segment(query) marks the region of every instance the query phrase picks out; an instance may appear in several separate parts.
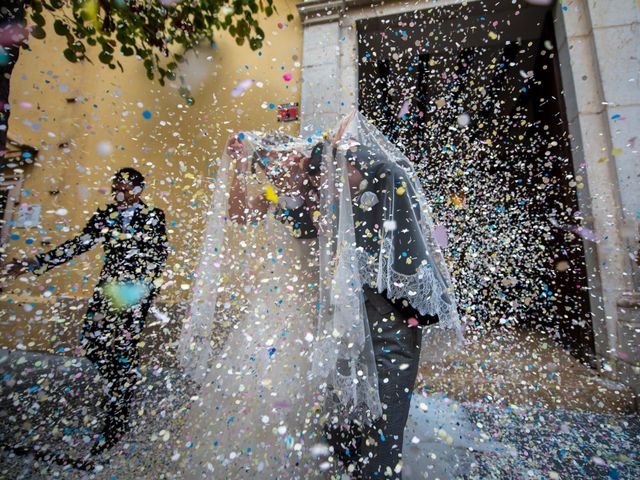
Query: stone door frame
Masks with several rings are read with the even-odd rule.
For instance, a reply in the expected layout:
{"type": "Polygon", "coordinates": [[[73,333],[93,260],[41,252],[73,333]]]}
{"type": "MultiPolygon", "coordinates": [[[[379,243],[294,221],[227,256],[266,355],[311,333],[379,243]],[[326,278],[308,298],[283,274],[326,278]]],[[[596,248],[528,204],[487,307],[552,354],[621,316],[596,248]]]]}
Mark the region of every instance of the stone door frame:
{"type": "MultiPolygon", "coordinates": [[[[581,211],[585,219],[583,225],[596,233],[600,240],[596,243],[584,240],[596,353],[605,371],[614,371],[621,341],[618,334],[619,302],[623,299],[624,308],[629,308],[629,294],[634,291],[633,277],[634,269],[629,258],[630,246],[620,232],[629,227],[629,214],[623,210],[623,201],[628,201],[630,191],[619,188],[619,158],[613,155],[612,126],[609,121],[609,106],[605,100],[607,87],[601,74],[602,62],[598,55],[599,29],[617,27],[592,22],[591,15],[600,15],[606,6],[597,0],[566,0],[555,3],[554,12],[556,41],[561,69],[575,174],[579,183],[578,198],[581,211]]],[[[417,7],[416,3],[392,1],[377,3],[370,0],[310,0],[298,5],[304,28],[303,55],[303,76],[301,114],[301,134],[308,135],[336,124],[338,118],[358,103],[358,39],[356,22],[360,20],[472,2],[481,0],[431,0],[417,7]]],[[[634,0],[621,0],[636,14],[639,7],[629,4],[634,0]]],[[[638,363],[638,347],[629,352],[638,363]]],[[[637,220],[631,219],[632,227],[637,230],[637,220]]],[[[612,19],[611,23],[623,21],[612,19]]]]}

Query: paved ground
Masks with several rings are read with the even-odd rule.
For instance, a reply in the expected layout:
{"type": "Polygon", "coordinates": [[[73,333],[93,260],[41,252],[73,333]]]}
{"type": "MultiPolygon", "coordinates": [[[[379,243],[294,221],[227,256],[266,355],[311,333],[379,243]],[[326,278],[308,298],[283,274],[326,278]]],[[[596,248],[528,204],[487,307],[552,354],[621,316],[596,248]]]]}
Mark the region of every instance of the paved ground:
{"type": "MultiPolygon", "coordinates": [[[[544,479],[610,478],[629,479],[640,478],[640,420],[637,415],[619,412],[607,413],[526,404],[523,408],[486,398],[461,401],[437,391],[436,385],[417,392],[407,431],[405,450],[405,479],[465,478],[544,479]]],[[[33,479],[65,478],[132,479],[178,478],[186,443],[176,428],[194,389],[175,371],[158,366],[146,368],[146,378],[137,397],[137,409],[132,419],[133,429],[115,456],[98,458],[99,467],[94,472],[86,472],[52,462],[47,451],[81,459],[86,454],[98,427],[95,404],[100,392],[93,380],[95,372],[86,361],[57,356],[16,352],[9,355],[5,351],[0,356],[0,442],[41,453],[20,456],[9,450],[0,453],[0,478],[33,479]]]]}
{"type": "Polygon", "coordinates": [[[483,458],[481,468],[483,478],[523,479],[545,479],[549,478],[576,479],[640,479],[640,420],[637,415],[623,416],[558,409],[542,409],[496,408],[492,406],[475,404],[469,410],[473,422],[482,425],[482,430],[498,442],[505,442],[508,454],[483,458]]]}
{"type": "MultiPolygon", "coordinates": [[[[534,330],[512,330],[502,329],[468,335],[468,343],[464,348],[438,347],[432,349],[437,352],[429,362],[423,363],[421,371],[422,383],[432,391],[442,391],[462,402],[486,401],[503,406],[516,405],[534,408],[560,408],[603,413],[624,414],[636,411],[635,400],[631,391],[610,378],[606,378],[581,363],[542,333],[534,330]]],[[[423,348],[423,356],[428,355],[429,347],[423,348]]]]}

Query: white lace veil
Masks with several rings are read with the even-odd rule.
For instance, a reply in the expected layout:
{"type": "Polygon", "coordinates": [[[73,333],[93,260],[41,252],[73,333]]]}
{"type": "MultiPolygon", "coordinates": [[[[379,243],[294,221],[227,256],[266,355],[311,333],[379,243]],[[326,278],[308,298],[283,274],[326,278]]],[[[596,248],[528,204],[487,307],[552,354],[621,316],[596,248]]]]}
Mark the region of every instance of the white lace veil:
{"type": "Polygon", "coordinates": [[[215,324],[219,322],[215,314],[222,274],[225,264],[229,262],[231,253],[227,251],[229,245],[226,239],[227,216],[231,183],[233,174],[230,170],[232,164],[232,160],[225,150],[214,164],[214,174],[209,185],[213,190],[210,207],[205,213],[207,219],[202,239],[201,251],[197,267],[194,274],[189,314],[183,320],[182,332],[178,342],[178,359],[180,364],[191,378],[202,383],[205,379],[210,367],[209,363],[213,352],[217,345],[212,337],[215,324]]]}
{"type": "Polygon", "coordinates": [[[320,264],[319,285],[319,318],[312,360],[314,378],[325,379],[325,408],[331,417],[329,421],[354,421],[369,423],[383,413],[379,398],[377,370],[365,305],[361,276],[358,268],[354,219],[352,211],[352,201],[343,157],[334,157],[331,148],[324,148],[322,155],[318,209],[320,264]]]}
{"type": "MultiPolygon", "coordinates": [[[[421,315],[438,316],[440,327],[453,329],[461,339],[460,323],[450,276],[443,255],[434,238],[432,215],[420,182],[409,160],[357,111],[348,124],[344,121],[335,133],[342,138],[337,144],[327,141],[315,147],[312,160],[321,158],[316,167],[320,172],[319,204],[320,274],[320,315],[314,365],[317,375],[324,375],[332,395],[328,396],[330,410],[347,407],[347,415],[361,420],[363,411],[374,417],[381,413],[374,356],[364,302],[363,285],[367,285],[390,298],[407,300],[421,315]],[[357,193],[352,192],[348,180],[348,165],[349,161],[361,172],[364,179],[357,193]]],[[[441,328],[430,328],[423,337],[426,345],[438,338],[440,352],[450,342],[447,336],[433,335],[441,328]]]]}
{"type": "MultiPolygon", "coordinates": [[[[309,381],[314,383],[326,400],[327,411],[339,415],[340,419],[357,419],[366,422],[381,415],[376,368],[355,251],[355,234],[349,191],[342,188],[345,170],[327,160],[327,178],[332,187],[323,190],[319,207],[323,222],[323,231],[318,240],[320,247],[320,269],[317,304],[319,313],[311,349],[312,365],[309,381]]],[[[234,175],[232,158],[224,151],[217,162],[215,175],[211,183],[213,195],[203,239],[198,267],[195,271],[190,313],[185,320],[178,346],[179,361],[191,379],[201,383],[207,379],[215,355],[226,338],[225,332],[234,327],[238,317],[242,318],[242,299],[244,289],[251,287],[252,277],[250,265],[252,244],[262,235],[269,235],[258,222],[241,227],[228,219],[230,191],[234,175]],[[242,254],[238,246],[239,233],[249,253],[242,254]]],[[[313,146],[312,142],[291,137],[259,132],[245,132],[241,137],[246,157],[259,153],[254,160],[260,161],[264,151],[286,152],[294,149],[305,153],[313,146]]],[[[303,298],[304,303],[314,299],[303,298]]]]}
{"type": "MultiPolygon", "coordinates": [[[[210,369],[213,355],[221,347],[229,332],[248,307],[243,299],[256,281],[252,268],[260,254],[257,250],[259,243],[267,241],[269,233],[265,227],[265,222],[256,222],[240,225],[229,219],[229,198],[234,174],[234,161],[225,149],[216,160],[210,186],[213,191],[210,207],[205,213],[207,220],[202,239],[201,251],[197,267],[194,273],[189,315],[184,319],[177,350],[179,362],[189,376],[197,382],[204,382],[210,369]]],[[[253,131],[240,133],[239,137],[244,146],[242,155],[252,162],[259,162],[263,153],[271,151],[282,152],[297,150],[303,152],[311,148],[311,143],[282,133],[253,131]]],[[[248,174],[246,188],[256,194],[263,194],[265,189],[264,177],[260,179],[257,174],[248,174]]]]}
{"type": "Polygon", "coordinates": [[[340,162],[350,161],[361,173],[364,179],[357,202],[360,207],[353,210],[357,226],[358,242],[357,256],[364,282],[390,298],[407,300],[421,315],[438,316],[440,327],[460,330],[460,323],[454,291],[448,267],[434,236],[433,216],[417,174],[408,158],[361,114],[357,111],[337,147],[337,156],[340,162]]]}
{"type": "MultiPolygon", "coordinates": [[[[364,301],[363,286],[367,284],[392,298],[404,298],[423,314],[438,315],[441,326],[459,328],[459,319],[447,266],[433,236],[432,216],[420,183],[408,159],[358,112],[348,126],[344,141],[335,148],[327,141],[321,151],[321,179],[317,212],[312,212],[319,226],[319,248],[318,317],[312,349],[312,379],[325,394],[327,411],[341,418],[368,422],[382,414],[374,354],[364,301]],[[348,180],[347,162],[355,162],[371,186],[353,198],[348,180]],[[363,208],[353,209],[355,199],[363,208]]],[[[224,329],[233,328],[235,319],[241,317],[243,288],[250,286],[251,274],[249,265],[243,273],[235,235],[240,229],[247,244],[246,261],[250,265],[252,239],[264,233],[257,224],[239,227],[228,219],[229,196],[233,174],[231,157],[225,151],[218,160],[216,172],[212,181],[213,195],[198,266],[195,272],[190,316],[185,319],[178,349],[180,363],[191,377],[198,381],[206,380],[213,355],[225,338],[224,329]],[[235,271],[242,281],[227,278],[230,271],[235,271]]],[[[249,132],[244,135],[245,153],[267,150],[285,151],[293,149],[304,151],[312,147],[310,142],[286,136],[249,132]]]]}

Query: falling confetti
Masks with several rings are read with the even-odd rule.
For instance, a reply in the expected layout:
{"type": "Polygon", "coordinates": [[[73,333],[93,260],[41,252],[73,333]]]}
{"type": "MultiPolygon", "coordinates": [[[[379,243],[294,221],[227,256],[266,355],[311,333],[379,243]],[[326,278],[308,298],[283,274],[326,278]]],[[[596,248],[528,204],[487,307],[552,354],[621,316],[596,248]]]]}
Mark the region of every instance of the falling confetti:
{"type": "MultiPolygon", "coordinates": [[[[220,163],[225,140],[234,134],[246,146],[256,132],[300,133],[308,146],[333,133],[331,122],[354,102],[409,161],[427,196],[428,209],[422,209],[405,182],[392,185],[397,196],[418,211],[450,268],[466,338],[456,344],[415,312],[405,318],[410,333],[424,340],[401,462],[385,469],[383,477],[426,478],[639,478],[637,398],[619,374],[620,365],[633,366],[636,350],[598,328],[612,303],[621,326],[633,312],[624,296],[601,301],[594,270],[632,282],[634,270],[620,273],[618,263],[637,264],[638,212],[618,185],[598,185],[614,174],[633,186],[632,166],[637,157],[633,107],[617,100],[625,95],[588,72],[571,80],[605,109],[603,128],[577,148],[562,105],[571,100],[555,77],[564,79],[574,51],[567,51],[562,25],[593,23],[578,2],[539,0],[502,2],[483,0],[452,5],[414,5],[409,12],[371,20],[366,4],[358,13],[357,31],[321,45],[354,74],[354,97],[340,95],[340,81],[323,71],[325,83],[315,83],[300,21],[278,0],[274,19],[261,21],[265,44],[252,51],[253,31],[242,45],[203,38],[197,52],[187,52],[163,86],[138,77],[119,38],[127,32],[117,27],[104,49],[113,49],[125,72],[85,60],[66,65],[48,38],[45,50],[30,38],[11,77],[11,102],[1,101],[0,129],[11,113],[3,178],[3,263],[26,258],[22,276],[1,284],[0,410],[3,414],[0,478],[186,478],[196,470],[205,478],[222,478],[235,471],[252,478],[330,478],[347,475],[326,435],[325,401],[309,391],[311,354],[323,338],[317,328],[319,277],[312,276],[322,243],[316,239],[286,241],[258,226],[279,209],[292,217],[291,231],[296,231],[295,199],[264,176],[283,159],[275,144],[258,153],[242,153],[244,176],[220,163]],[[136,208],[104,209],[118,197],[109,180],[122,166],[132,166],[145,175],[144,213],[161,209],[164,215],[141,223],[136,208]],[[214,351],[204,389],[182,370],[177,340],[182,330],[197,329],[198,308],[215,318],[214,328],[194,334],[193,352],[214,351]],[[107,362],[131,373],[118,381],[134,387],[128,412],[107,416],[104,411],[118,400],[87,356],[91,340],[114,352],[107,362]],[[238,223],[223,214],[217,229],[207,229],[216,212],[214,199],[229,199],[244,187],[246,195],[238,223]],[[127,432],[105,452],[89,453],[104,437],[104,423],[126,420],[127,432]],[[222,277],[211,305],[191,303],[194,292],[205,287],[213,270],[222,277]],[[158,243],[145,243],[163,221],[167,239],[167,264],[150,253],[158,243]],[[300,102],[304,122],[276,122],[280,104],[300,102]],[[123,245],[133,245],[117,265],[99,273],[107,257],[123,245]],[[625,217],[619,232],[607,198],[611,192],[625,217]],[[114,322],[116,315],[149,309],[143,321],[114,322]],[[137,271],[159,270],[157,275],[114,280],[127,268],[137,271]],[[216,196],[225,177],[250,179],[216,196]],[[46,272],[42,252],[49,252],[56,268],[46,272]],[[139,345],[140,356],[121,346],[128,341],[139,345]],[[200,263],[203,236],[211,240],[200,263]],[[89,340],[83,325],[96,326],[89,340]],[[315,252],[300,262],[299,251],[315,252]],[[618,236],[626,246],[615,251],[618,236]]],[[[20,23],[0,26],[0,64],[5,68],[13,60],[7,47],[38,33],[39,17],[27,9],[28,30],[20,23]]],[[[109,15],[100,1],[78,2],[87,29],[104,30],[109,15]]],[[[176,32],[188,35],[198,17],[177,19],[170,14],[182,0],[156,2],[176,32]]],[[[366,236],[379,243],[383,234],[408,230],[400,218],[363,226],[366,236]]],[[[433,275],[431,259],[418,262],[404,243],[390,250],[402,266],[419,265],[424,275],[433,275]]],[[[621,88],[636,85],[618,51],[610,51],[610,75],[617,75],[621,88]]],[[[387,207],[374,193],[365,191],[368,180],[359,183],[358,207],[367,213],[387,207]]],[[[47,35],[62,29],[48,10],[43,12],[47,35]]],[[[633,2],[622,2],[615,14],[636,19],[633,2]]],[[[297,158],[287,180],[299,181],[304,158],[297,158]]],[[[356,19],[332,5],[328,18],[356,19]]],[[[332,338],[352,349],[343,331],[334,330],[332,338]]],[[[403,374],[413,373],[405,358],[394,363],[403,374]]],[[[323,219],[318,207],[309,214],[321,230],[323,219]]],[[[219,21],[237,12],[227,5],[219,10],[219,21]]],[[[375,432],[374,441],[391,442],[387,432],[375,432]]],[[[343,285],[331,291],[339,308],[343,285]]]]}
{"type": "Polygon", "coordinates": [[[111,154],[113,150],[113,147],[111,143],[107,141],[102,141],[98,143],[97,148],[97,153],[101,156],[107,156],[111,154]]]}
{"type": "Polygon", "coordinates": [[[278,196],[275,192],[274,188],[270,185],[265,186],[265,199],[274,204],[278,204],[278,196]]]}
{"type": "Polygon", "coordinates": [[[245,79],[235,86],[232,91],[231,94],[232,97],[239,97],[254,84],[253,80],[249,79],[245,79]]]}

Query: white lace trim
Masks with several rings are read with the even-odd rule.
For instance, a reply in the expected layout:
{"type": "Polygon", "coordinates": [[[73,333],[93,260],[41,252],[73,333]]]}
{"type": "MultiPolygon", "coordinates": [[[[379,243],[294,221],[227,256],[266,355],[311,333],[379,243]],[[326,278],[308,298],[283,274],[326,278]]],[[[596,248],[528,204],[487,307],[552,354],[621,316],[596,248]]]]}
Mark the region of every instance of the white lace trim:
{"type": "Polygon", "coordinates": [[[386,239],[382,243],[379,256],[370,256],[362,249],[357,249],[357,259],[363,283],[381,292],[387,289],[387,294],[390,299],[406,299],[420,314],[437,316],[441,327],[458,329],[460,322],[452,287],[444,285],[437,276],[433,266],[425,264],[419,266],[416,273],[411,275],[402,274],[393,269],[388,260],[392,255],[392,248],[390,240],[386,239]]]}

